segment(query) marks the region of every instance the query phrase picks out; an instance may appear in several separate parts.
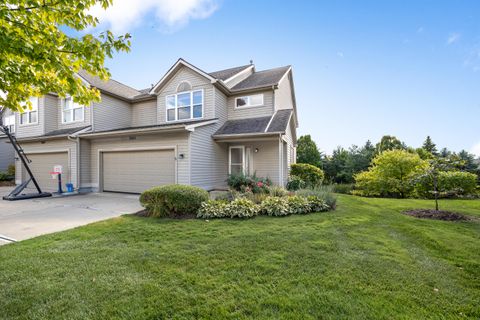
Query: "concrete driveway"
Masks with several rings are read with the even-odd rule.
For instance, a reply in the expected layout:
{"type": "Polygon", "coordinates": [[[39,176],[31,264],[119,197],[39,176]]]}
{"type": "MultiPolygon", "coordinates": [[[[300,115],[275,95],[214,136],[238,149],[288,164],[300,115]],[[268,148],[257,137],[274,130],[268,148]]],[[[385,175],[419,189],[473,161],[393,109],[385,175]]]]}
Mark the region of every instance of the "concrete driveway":
{"type": "Polygon", "coordinates": [[[9,193],[12,187],[0,187],[0,243],[1,244],[10,243],[4,239],[22,240],[46,234],[73,228],[97,221],[119,216],[123,214],[136,212],[141,210],[137,195],[120,194],[112,193],[94,193],[64,197],[35,199],[16,201],[6,201],[1,199],[1,197],[9,193]]]}

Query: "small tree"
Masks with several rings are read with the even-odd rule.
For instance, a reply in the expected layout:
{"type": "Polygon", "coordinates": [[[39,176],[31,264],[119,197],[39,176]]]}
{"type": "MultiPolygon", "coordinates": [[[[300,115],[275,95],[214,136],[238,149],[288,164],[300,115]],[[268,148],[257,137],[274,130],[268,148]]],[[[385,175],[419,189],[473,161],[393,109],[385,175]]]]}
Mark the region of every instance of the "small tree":
{"type": "Polygon", "coordinates": [[[423,180],[423,181],[427,180],[427,186],[429,179],[432,183],[432,190],[429,191],[434,195],[435,205],[435,210],[438,211],[439,209],[438,201],[439,189],[439,177],[442,172],[452,169],[453,163],[447,158],[438,157],[428,160],[429,165],[426,169],[423,174],[417,177],[416,183],[423,180]]]}
{"type": "Polygon", "coordinates": [[[304,163],[312,165],[317,167],[321,167],[322,160],[321,158],[321,154],[318,149],[316,143],[312,139],[310,135],[304,135],[299,138],[297,142],[297,163],[304,163]]]}

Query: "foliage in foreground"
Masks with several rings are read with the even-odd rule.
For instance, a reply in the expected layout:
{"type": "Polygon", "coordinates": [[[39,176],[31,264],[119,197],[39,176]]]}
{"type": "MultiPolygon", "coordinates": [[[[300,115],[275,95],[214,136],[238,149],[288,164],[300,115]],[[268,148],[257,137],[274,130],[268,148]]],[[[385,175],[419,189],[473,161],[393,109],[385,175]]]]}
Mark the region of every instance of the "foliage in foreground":
{"type": "Polygon", "coordinates": [[[116,51],[129,51],[130,43],[129,34],[115,38],[111,32],[107,31],[96,36],[90,33],[77,35],[72,35],[67,29],[82,33],[98,24],[98,19],[89,14],[88,9],[97,4],[104,8],[112,4],[110,0],[80,0],[58,1],[28,0],[30,1],[3,1],[0,8],[0,92],[4,93],[0,98],[0,104],[6,108],[15,111],[21,111],[31,107],[30,97],[37,97],[53,92],[62,97],[71,95],[76,102],[85,105],[100,99],[100,93],[96,88],[85,85],[81,78],[75,76],[78,71],[83,70],[104,80],[110,76],[104,65],[105,58],[112,58],[116,51]]]}
{"type": "Polygon", "coordinates": [[[195,214],[198,210],[203,202],[207,201],[209,197],[208,192],[200,188],[186,185],[166,185],[164,186],[154,187],[143,192],[140,197],[140,203],[146,210],[148,216],[160,217],[175,216],[179,216],[195,214]]]}

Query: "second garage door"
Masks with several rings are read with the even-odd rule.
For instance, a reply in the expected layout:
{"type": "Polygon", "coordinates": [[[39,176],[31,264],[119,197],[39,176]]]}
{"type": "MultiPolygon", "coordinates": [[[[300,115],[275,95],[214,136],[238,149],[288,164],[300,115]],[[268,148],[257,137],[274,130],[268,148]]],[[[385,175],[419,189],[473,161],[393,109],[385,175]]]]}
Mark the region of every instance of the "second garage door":
{"type": "MultiPolygon", "coordinates": [[[[55,165],[62,165],[63,169],[62,180],[63,184],[63,188],[65,191],[65,183],[70,182],[70,175],[68,163],[68,152],[56,152],[54,153],[28,154],[26,155],[31,161],[29,166],[36,179],[43,191],[53,192],[58,190],[58,179],[52,179],[50,172],[52,172],[55,165]]],[[[24,167],[22,170],[22,176],[23,182],[30,177],[24,167]]],[[[31,188],[35,188],[33,182],[31,182],[28,187],[31,188]]]]}
{"type": "Polygon", "coordinates": [[[156,186],[175,183],[175,156],[173,148],[172,150],[127,151],[111,152],[103,152],[103,161],[102,166],[103,170],[103,190],[106,191],[136,193],[140,193],[149,188],[156,186]]]}

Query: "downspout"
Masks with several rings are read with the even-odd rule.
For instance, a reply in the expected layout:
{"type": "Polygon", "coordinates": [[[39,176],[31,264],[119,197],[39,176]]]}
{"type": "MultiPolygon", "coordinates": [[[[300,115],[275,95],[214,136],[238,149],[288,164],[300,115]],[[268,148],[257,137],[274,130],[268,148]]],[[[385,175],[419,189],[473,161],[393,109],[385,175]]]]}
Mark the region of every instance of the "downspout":
{"type": "Polygon", "coordinates": [[[80,190],[80,138],[77,136],[67,136],[67,139],[70,141],[75,142],[76,152],[76,184],[77,190],[80,190]]]}
{"type": "Polygon", "coordinates": [[[283,142],[281,138],[281,135],[279,135],[279,146],[278,150],[279,154],[279,184],[280,186],[284,186],[283,177],[283,142]]]}

